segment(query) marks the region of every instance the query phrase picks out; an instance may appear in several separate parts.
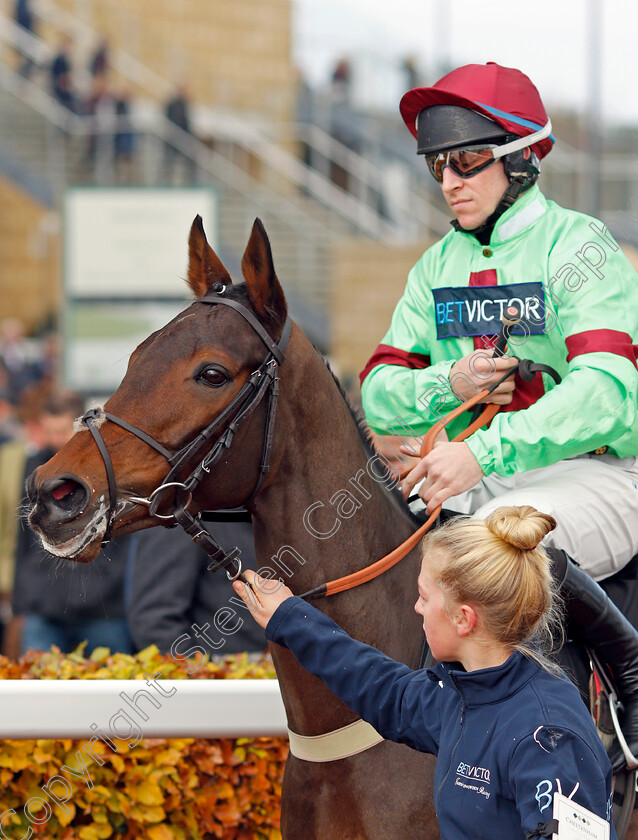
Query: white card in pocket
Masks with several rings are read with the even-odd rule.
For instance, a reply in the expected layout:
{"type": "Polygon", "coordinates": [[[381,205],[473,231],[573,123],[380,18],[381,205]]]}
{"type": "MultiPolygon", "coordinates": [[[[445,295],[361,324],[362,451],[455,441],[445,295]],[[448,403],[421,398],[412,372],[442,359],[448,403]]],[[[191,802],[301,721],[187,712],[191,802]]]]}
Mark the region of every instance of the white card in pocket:
{"type": "Polygon", "coordinates": [[[555,793],[553,803],[553,816],[558,822],[558,833],[553,834],[553,840],[609,840],[610,834],[610,827],[607,821],[570,799],[559,793],[555,793]]]}

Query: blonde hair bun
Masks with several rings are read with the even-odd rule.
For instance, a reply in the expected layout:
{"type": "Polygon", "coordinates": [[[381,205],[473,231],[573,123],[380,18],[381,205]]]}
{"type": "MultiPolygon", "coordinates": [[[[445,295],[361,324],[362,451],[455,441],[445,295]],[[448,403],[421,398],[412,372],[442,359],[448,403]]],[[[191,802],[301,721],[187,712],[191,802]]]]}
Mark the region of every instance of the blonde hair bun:
{"type": "Polygon", "coordinates": [[[512,650],[518,650],[549,670],[553,667],[540,651],[538,645],[541,641],[550,650],[553,644],[553,630],[560,626],[555,584],[550,571],[550,561],[540,542],[557,526],[554,518],[527,505],[519,507],[503,506],[493,511],[486,520],[456,516],[423,538],[424,562],[430,575],[442,590],[446,604],[468,604],[476,607],[485,641],[494,640],[512,650]]]}
{"type": "Polygon", "coordinates": [[[535,549],[545,536],[556,527],[556,521],[552,516],[542,513],[527,504],[523,506],[504,506],[499,508],[487,517],[485,524],[492,533],[506,543],[518,549],[525,550],[535,549]]]}

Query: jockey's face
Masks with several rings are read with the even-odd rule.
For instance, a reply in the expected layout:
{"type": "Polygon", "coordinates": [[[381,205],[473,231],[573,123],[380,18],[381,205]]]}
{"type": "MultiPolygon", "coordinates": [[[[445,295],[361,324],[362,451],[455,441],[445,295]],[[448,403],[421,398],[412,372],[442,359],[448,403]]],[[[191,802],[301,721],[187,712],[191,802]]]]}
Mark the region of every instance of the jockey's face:
{"type": "Polygon", "coordinates": [[[448,165],[443,171],[443,179],[441,183],[441,188],[445,199],[463,229],[471,230],[483,224],[494,211],[508,186],[508,179],[504,172],[503,163],[499,160],[484,170],[469,178],[461,178],[448,165]]]}

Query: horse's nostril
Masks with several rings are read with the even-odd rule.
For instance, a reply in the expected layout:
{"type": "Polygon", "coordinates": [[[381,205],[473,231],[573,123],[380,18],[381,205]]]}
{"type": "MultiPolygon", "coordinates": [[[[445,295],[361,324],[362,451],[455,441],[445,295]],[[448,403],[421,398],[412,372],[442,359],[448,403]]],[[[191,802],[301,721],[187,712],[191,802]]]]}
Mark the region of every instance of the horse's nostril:
{"type": "Polygon", "coordinates": [[[54,510],[58,516],[62,515],[66,518],[71,518],[83,512],[90,498],[90,491],[84,482],[73,476],[61,476],[47,480],[40,489],[40,498],[50,510],[54,510]]]}
{"type": "Polygon", "coordinates": [[[76,482],[70,480],[66,480],[52,491],[53,498],[58,501],[67,497],[79,488],[76,482]]]}

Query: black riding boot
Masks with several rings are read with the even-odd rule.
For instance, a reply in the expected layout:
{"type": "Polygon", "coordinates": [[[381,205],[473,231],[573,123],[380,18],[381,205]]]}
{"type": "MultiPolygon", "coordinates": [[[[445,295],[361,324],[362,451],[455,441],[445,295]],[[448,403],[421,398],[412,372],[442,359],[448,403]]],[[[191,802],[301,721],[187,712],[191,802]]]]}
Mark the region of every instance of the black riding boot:
{"type": "Polygon", "coordinates": [[[567,619],[576,639],[589,647],[611,668],[620,699],[625,707],[622,721],[622,731],[633,755],[638,755],[638,633],[610,599],[602,588],[586,573],[572,562],[565,552],[548,547],[547,552],[552,561],[552,574],[560,586],[560,593],[564,600],[567,619]]]}

